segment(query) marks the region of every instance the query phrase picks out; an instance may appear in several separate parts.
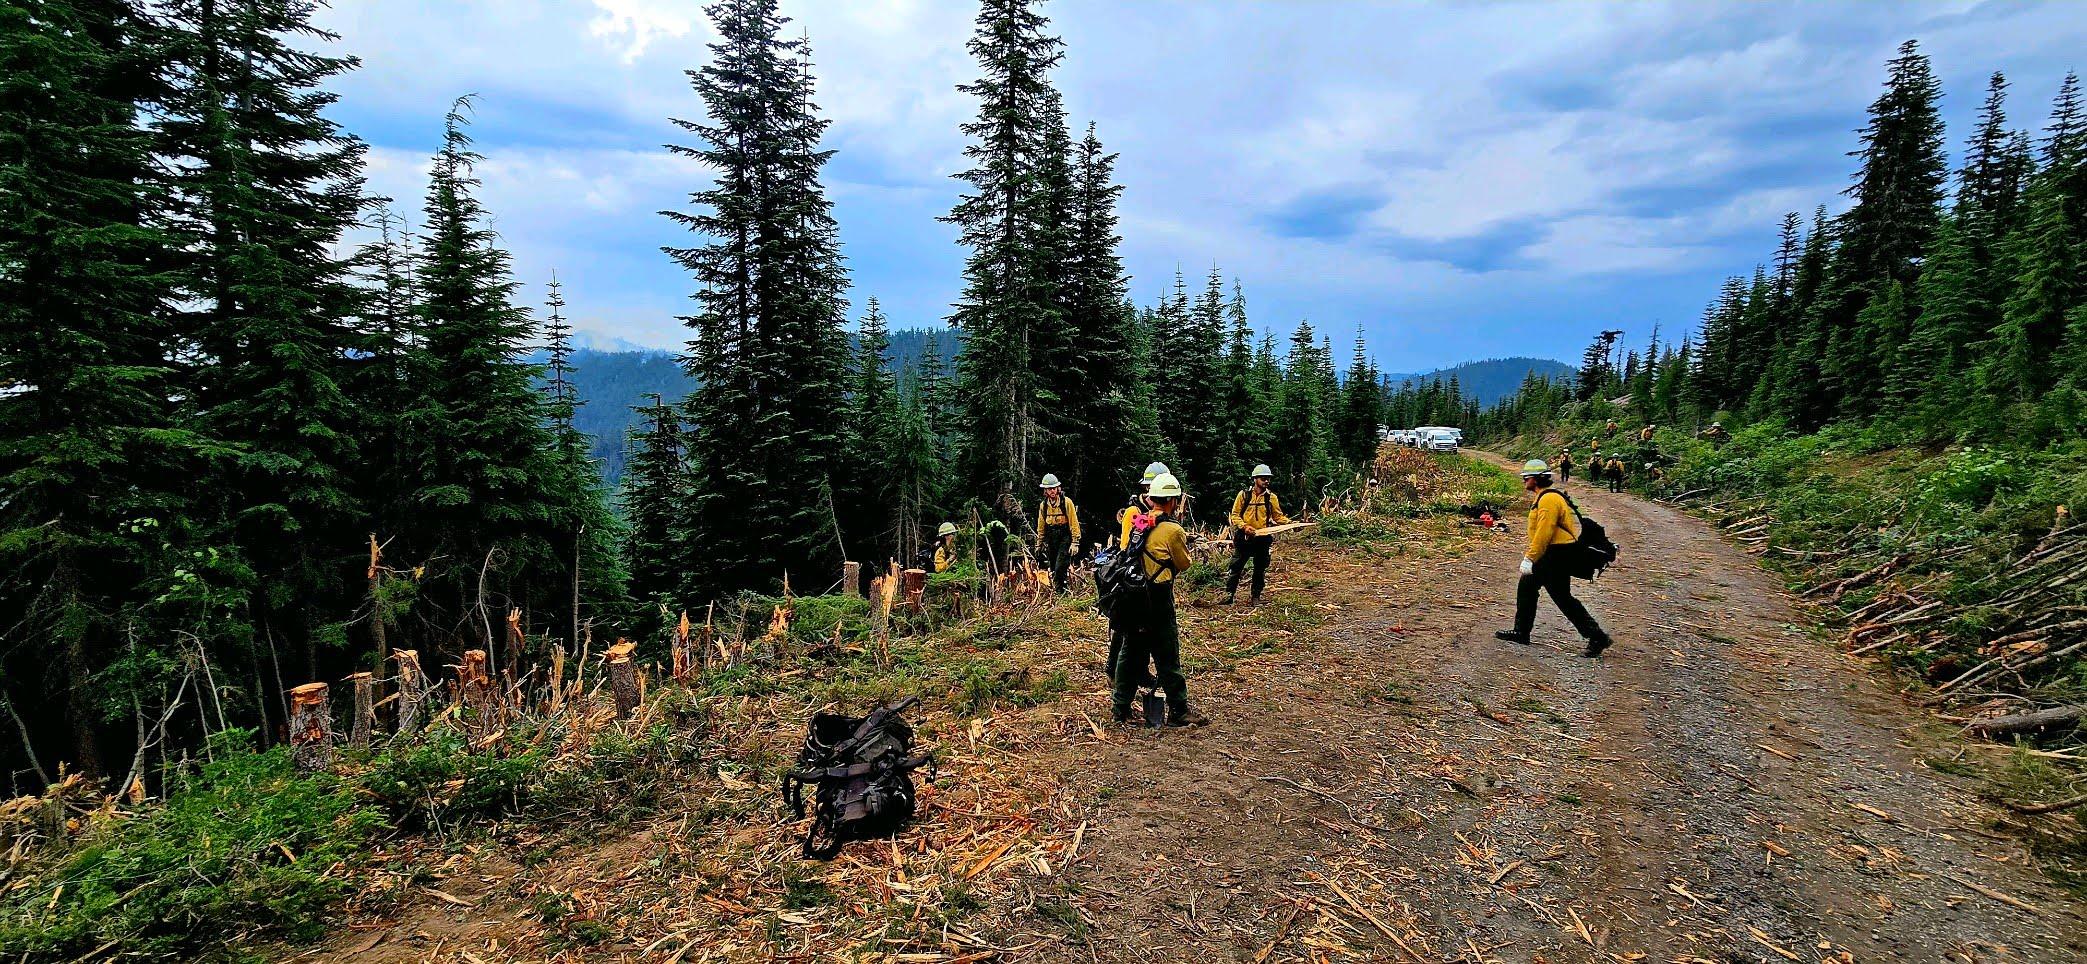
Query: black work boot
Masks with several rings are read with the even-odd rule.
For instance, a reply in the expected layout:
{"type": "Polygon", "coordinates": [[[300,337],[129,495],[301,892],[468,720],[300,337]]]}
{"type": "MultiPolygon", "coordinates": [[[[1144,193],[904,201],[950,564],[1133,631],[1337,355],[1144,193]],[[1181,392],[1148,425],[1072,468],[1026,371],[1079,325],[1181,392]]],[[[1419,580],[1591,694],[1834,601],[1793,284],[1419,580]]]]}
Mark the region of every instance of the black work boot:
{"type": "Polygon", "coordinates": [[[1228,593],[1224,600],[1224,605],[1230,606],[1236,604],[1236,590],[1228,591],[1228,593]]]}
{"type": "Polygon", "coordinates": [[[1588,658],[1597,658],[1614,643],[1612,638],[1605,634],[1588,640],[1582,655],[1588,658]]]}
{"type": "Polygon", "coordinates": [[[1495,632],[1496,639],[1528,646],[1531,642],[1529,635],[1511,630],[1504,630],[1495,632]]]}
{"type": "Polygon", "coordinates": [[[1192,708],[1183,708],[1168,714],[1167,725],[1173,727],[1199,727],[1210,723],[1208,718],[1192,708]]]}
{"type": "Polygon", "coordinates": [[[1129,708],[1125,706],[1112,706],[1111,717],[1113,723],[1121,725],[1128,725],[1132,718],[1129,708]]]}

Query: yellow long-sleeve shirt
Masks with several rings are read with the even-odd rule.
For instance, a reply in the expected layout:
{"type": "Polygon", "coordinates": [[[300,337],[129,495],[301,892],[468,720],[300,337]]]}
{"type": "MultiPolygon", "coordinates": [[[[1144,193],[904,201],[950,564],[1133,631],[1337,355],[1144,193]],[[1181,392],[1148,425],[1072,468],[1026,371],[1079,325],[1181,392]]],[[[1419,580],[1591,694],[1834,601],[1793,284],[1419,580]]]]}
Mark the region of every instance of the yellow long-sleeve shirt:
{"type": "Polygon", "coordinates": [[[1279,500],[1272,490],[1256,494],[1252,488],[1241,490],[1235,497],[1228,520],[1233,528],[1259,530],[1274,524],[1284,524],[1290,521],[1281,508],[1279,500]]]}
{"type": "Polygon", "coordinates": [[[1040,503],[1036,518],[1038,531],[1041,536],[1054,527],[1068,527],[1073,545],[1077,547],[1080,542],[1082,533],[1076,505],[1069,497],[1060,496],[1055,507],[1048,497],[1040,503]]]}
{"type": "Polygon", "coordinates": [[[1528,515],[1529,546],[1525,556],[1532,562],[1539,561],[1552,546],[1571,544],[1579,538],[1580,523],[1563,493],[1551,488],[1538,490],[1534,504],[1528,515]]]}
{"type": "Polygon", "coordinates": [[[1179,524],[1167,518],[1162,518],[1148,536],[1143,562],[1146,574],[1154,584],[1170,583],[1175,575],[1186,570],[1192,563],[1185,531],[1179,524]]]}
{"type": "Polygon", "coordinates": [[[938,543],[933,555],[933,571],[937,573],[946,573],[951,569],[956,560],[956,554],[954,548],[946,543],[938,543]]]}

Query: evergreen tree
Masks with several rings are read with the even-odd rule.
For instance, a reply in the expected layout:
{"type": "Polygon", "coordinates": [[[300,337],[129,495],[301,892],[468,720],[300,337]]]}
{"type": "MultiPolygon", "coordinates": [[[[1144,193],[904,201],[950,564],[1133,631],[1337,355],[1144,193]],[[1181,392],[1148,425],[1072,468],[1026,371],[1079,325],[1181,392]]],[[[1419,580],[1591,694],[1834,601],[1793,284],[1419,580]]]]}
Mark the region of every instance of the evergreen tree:
{"type": "Polygon", "coordinates": [[[848,444],[847,471],[839,488],[847,542],[858,558],[877,564],[895,556],[899,542],[897,438],[900,405],[890,367],[888,326],[876,298],[870,298],[859,327],[855,359],[850,373],[847,408],[848,444]]]}
{"type": "Polygon", "coordinates": [[[361,469],[353,475],[364,514],[373,532],[396,533],[404,530],[410,515],[406,495],[417,485],[409,476],[408,441],[404,414],[415,406],[421,377],[427,365],[418,331],[418,294],[412,268],[416,256],[402,219],[387,207],[376,214],[378,237],[359,252],[355,261],[362,274],[356,339],[358,360],[352,363],[345,389],[358,408],[361,469]]]}
{"type": "Polygon", "coordinates": [[[1308,504],[1307,499],[1327,478],[1326,470],[1331,460],[1327,413],[1329,399],[1321,373],[1325,366],[1310,322],[1300,322],[1291,339],[1287,366],[1282,375],[1279,411],[1274,436],[1274,454],[1270,462],[1280,482],[1299,504],[1308,504]]]}
{"type": "Polygon", "coordinates": [[[1874,410],[1881,381],[1874,376],[1889,361],[1872,325],[1863,324],[1859,318],[1865,306],[1895,281],[1903,289],[1916,283],[1920,259],[1939,225],[1943,188],[1947,179],[1942,126],[1938,113],[1939,86],[1927,60],[1913,41],[1906,41],[1889,65],[1885,92],[1871,105],[1869,121],[1861,132],[1862,147],[1853,154],[1863,162],[1850,193],[1857,201],[1841,219],[1831,288],[1818,306],[1818,325],[1826,336],[1821,373],[1824,388],[1832,395],[1833,414],[1862,415],[1874,410]]]}
{"type": "Polygon", "coordinates": [[[186,306],[180,325],[197,358],[186,398],[196,429],[237,451],[196,485],[219,501],[214,520],[254,574],[248,612],[262,632],[291,643],[304,675],[316,675],[318,638],[339,632],[320,625],[337,618],[364,540],[362,512],[348,475],[360,465],[357,441],[361,418],[346,390],[359,292],[349,264],[334,253],[336,243],[365,206],[360,168],[365,148],[324,114],[336,98],[321,85],[356,65],[355,59],[317,53],[303,46],[337,39],[311,25],[312,5],[294,0],[175,0],[166,6],[175,83],[155,125],[155,151],[172,160],[183,213],[179,225],[189,256],[175,284],[186,306]]]}
{"type": "Polygon", "coordinates": [[[834,475],[839,460],[848,345],[842,326],[846,277],[820,172],[831,154],[818,146],[828,122],[816,116],[806,42],[780,39],[784,23],[773,0],[723,0],[706,8],[719,34],[711,62],[690,75],[707,112],[708,122],[674,121],[701,145],[671,149],[714,170],[715,181],[690,197],[698,211],[666,214],[704,239],[699,246],[667,250],[698,282],[698,313],[683,320],[694,333],[684,365],[697,384],[686,404],[687,449],[695,475],[681,529],[692,537],[687,594],[703,599],[723,590],[766,586],[793,575],[795,585],[826,585],[843,555],[834,510],[834,475]]]}
{"type": "MultiPolygon", "coordinates": [[[[1269,458],[1269,436],[1273,415],[1272,408],[1271,381],[1278,376],[1272,371],[1264,374],[1261,370],[1242,286],[1235,279],[1232,298],[1225,308],[1229,325],[1229,341],[1222,369],[1225,421],[1230,428],[1227,434],[1232,444],[1226,478],[1244,478],[1255,465],[1269,458]]],[[[1267,363],[1273,369],[1272,356],[1267,363]]]]}
{"type": "Polygon", "coordinates": [[[1114,182],[1115,154],[1105,152],[1091,123],[1075,154],[1069,251],[1059,289],[1063,325],[1068,338],[1065,363],[1045,372],[1059,384],[1054,391],[1068,445],[1056,458],[1090,524],[1103,524],[1126,474],[1141,468],[1137,435],[1126,428],[1138,419],[1136,381],[1142,368],[1134,347],[1136,312],[1127,302],[1128,281],[1119,256],[1117,201],[1123,188],[1114,182]]]}
{"type": "Polygon", "coordinates": [[[2021,140],[2008,128],[2005,107],[2007,80],[1998,70],[1989,77],[1987,97],[1980,109],[1974,134],[1968,144],[1965,161],[1957,176],[1956,216],[1961,220],[1976,219],[1984,230],[1997,237],[2013,229],[2017,222],[2016,211],[2031,165],[2021,140]]]}
{"type": "Polygon", "coordinates": [[[2083,301],[2080,240],[2071,201],[2055,176],[2032,191],[2028,221],[2010,244],[2010,261],[2015,267],[2011,294],[2006,300],[1983,371],[1985,389],[2007,399],[2030,402],[2057,382],[2057,352],[2066,332],[2069,312],[2083,301]]]}
{"type": "Polygon", "coordinates": [[[183,526],[188,472],[198,464],[199,441],[178,427],[168,399],[174,397],[169,262],[176,240],[162,227],[169,195],[148,136],[133,123],[139,104],[158,98],[159,54],[139,10],[123,0],[25,0],[0,6],[0,386],[0,600],[0,639],[6,642],[5,695],[29,717],[62,718],[71,766],[89,774],[103,773],[106,708],[129,705],[117,679],[102,673],[122,657],[126,630],[136,628],[161,542],[183,526]]]}
{"type": "Polygon", "coordinates": [[[1065,359],[1038,352],[1039,343],[1055,340],[1060,320],[1045,227],[1050,211],[1063,199],[1046,190],[1042,171],[1053,140],[1064,128],[1048,73],[1061,59],[1061,41],[1044,33],[1047,21],[1035,8],[1035,0],[984,0],[969,47],[983,76],[958,88],[979,100],[979,116],[963,125],[969,168],[959,175],[970,187],[945,220],[959,227],[961,243],[971,250],[964,269],[964,287],[951,322],[965,332],[958,370],[967,422],[972,426],[961,457],[968,489],[995,503],[1021,505],[1014,493],[1034,484],[1031,445],[1038,435],[1039,373],[1063,364],[1065,359]]]}
{"type": "Polygon", "coordinates": [[[621,522],[609,508],[601,473],[591,458],[592,439],[574,428],[574,416],[582,403],[573,384],[571,326],[564,320],[562,286],[554,276],[548,285],[548,315],[544,328],[548,373],[543,410],[552,427],[552,472],[540,481],[557,512],[552,543],[558,559],[570,568],[569,624],[564,639],[577,652],[590,616],[597,620],[620,616],[629,577],[621,555],[623,539],[621,522]]]}
{"type": "Polygon", "coordinates": [[[489,629],[483,614],[495,593],[526,609],[564,599],[571,565],[551,545],[565,507],[541,481],[555,475],[554,444],[534,383],[539,370],[522,359],[534,335],[528,310],[514,305],[508,253],[498,247],[476,196],[475,155],[465,129],[468,101],[460,99],[445,119],[444,146],[436,156],[424,210],[426,233],[415,268],[421,299],[417,327],[424,346],[417,407],[405,414],[412,447],[412,521],[400,535],[414,557],[445,560],[448,566],[431,571],[426,597],[452,601],[451,627],[477,638],[499,666],[500,634],[489,629]]]}
{"type": "Polygon", "coordinates": [[[1342,384],[1337,431],[1339,456],[1356,465],[1371,463],[1378,444],[1378,433],[1382,415],[1383,398],[1376,369],[1368,357],[1366,342],[1358,325],[1353,355],[1342,384]]]}
{"type": "Polygon", "coordinates": [[[621,497],[626,523],[623,558],[629,576],[629,593],[650,618],[663,606],[674,612],[688,603],[677,596],[682,578],[681,541],[676,530],[687,485],[683,434],[675,406],[654,394],[650,405],[632,407],[642,420],[632,428],[628,442],[631,447],[621,497]]]}

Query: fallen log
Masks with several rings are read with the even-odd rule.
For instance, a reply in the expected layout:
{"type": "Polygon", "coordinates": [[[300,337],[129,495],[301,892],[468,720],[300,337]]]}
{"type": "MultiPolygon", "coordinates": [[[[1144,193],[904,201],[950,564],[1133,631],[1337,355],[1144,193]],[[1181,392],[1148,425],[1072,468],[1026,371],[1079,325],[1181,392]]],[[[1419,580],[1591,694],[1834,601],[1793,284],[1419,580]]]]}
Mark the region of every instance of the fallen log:
{"type": "Polygon", "coordinates": [[[2058,706],[2035,711],[1973,721],[1964,728],[1967,734],[1987,737],[2037,732],[2056,727],[2077,724],[2087,715],[2087,706],[2058,706]]]}

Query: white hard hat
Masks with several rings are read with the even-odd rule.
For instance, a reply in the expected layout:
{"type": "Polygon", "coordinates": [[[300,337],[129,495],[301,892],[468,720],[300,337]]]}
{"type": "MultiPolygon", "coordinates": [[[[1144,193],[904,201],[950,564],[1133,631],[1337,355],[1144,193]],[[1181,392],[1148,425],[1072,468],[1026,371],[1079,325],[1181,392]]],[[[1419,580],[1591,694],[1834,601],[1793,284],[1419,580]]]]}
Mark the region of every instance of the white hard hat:
{"type": "Polygon", "coordinates": [[[944,537],[956,535],[959,531],[955,524],[948,522],[943,522],[938,529],[938,537],[944,537]]]}
{"type": "Polygon", "coordinates": [[[1257,464],[1251,472],[1251,478],[1273,478],[1273,473],[1270,467],[1265,464],[1257,464]]]}
{"type": "Polygon", "coordinates": [[[1060,481],[1056,475],[1052,473],[1046,473],[1042,478],[1040,485],[1041,488],[1051,488],[1060,486],[1060,481]]]}
{"type": "Polygon", "coordinates": [[[1144,471],[1142,478],[1143,483],[1149,486],[1158,476],[1169,473],[1169,468],[1162,463],[1156,461],[1149,464],[1144,471]]]}
{"type": "Polygon", "coordinates": [[[1155,498],[1161,498],[1178,497],[1182,495],[1182,488],[1177,478],[1171,473],[1162,473],[1153,480],[1148,494],[1155,498]]]}
{"type": "Polygon", "coordinates": [[[1532,459],[1524,464],[1521,474],[1521,478],[1529,478],[1541,475],[1545,475],[1551,472],[1550,466],[1543,459],[1532,459]]]}

